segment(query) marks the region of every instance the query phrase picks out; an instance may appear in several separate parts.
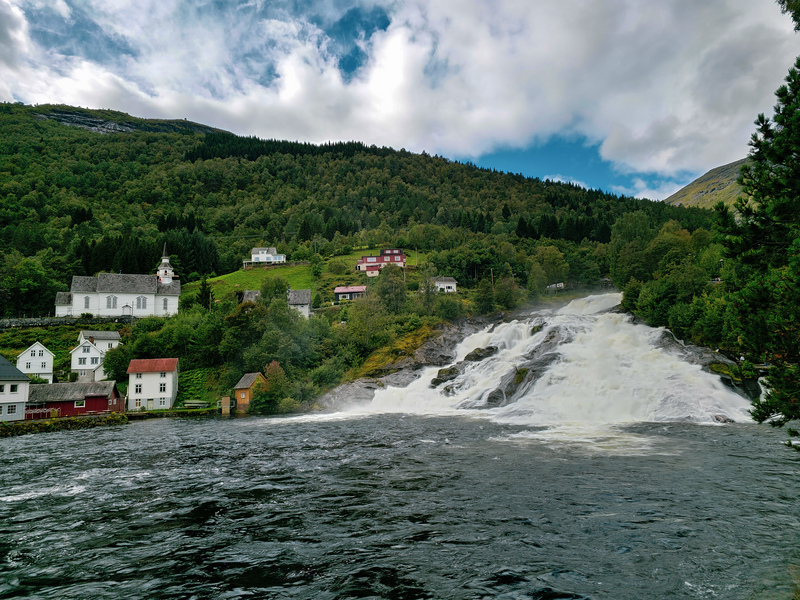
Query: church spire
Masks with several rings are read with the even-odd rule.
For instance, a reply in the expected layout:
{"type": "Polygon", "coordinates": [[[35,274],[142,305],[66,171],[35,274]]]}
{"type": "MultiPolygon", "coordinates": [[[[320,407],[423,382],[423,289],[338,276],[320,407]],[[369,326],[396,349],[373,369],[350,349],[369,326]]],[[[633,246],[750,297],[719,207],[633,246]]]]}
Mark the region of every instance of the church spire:
{"type": "Polygon", "coordinates": [[[166,242],[163,249],[162,260],[157,271],[157,275],[160,283],[168,284],[171,283],[174,277],[174,271],[170,263],[166,248],[166,242]]]}

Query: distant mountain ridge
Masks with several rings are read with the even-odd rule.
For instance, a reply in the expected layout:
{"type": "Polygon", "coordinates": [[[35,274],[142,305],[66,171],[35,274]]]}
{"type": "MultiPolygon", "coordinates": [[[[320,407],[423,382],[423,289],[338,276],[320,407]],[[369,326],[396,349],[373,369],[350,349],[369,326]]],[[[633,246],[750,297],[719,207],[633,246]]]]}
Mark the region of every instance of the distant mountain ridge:
{"type": "Polygon", "coordinates": [[[158,119],[144,119],[136,118],[124,113],[110,110],[94,110],[63,106],[47,107],[47,112],[39,112],[36,116],[41,119],[53,120],[61,124],[81,128],[98,133],[114,133],[140,131],[159,133],[197,133],[201,134],[222,133],[228,133],[223,130],[185,120],[175,119],[166,120],[158,119]]]}
{"type": "Polygon", "coordinates": [[[737,198],[743,194],[742,186],[738,184],[737,180],[741,166],[750,160],[746,158],[711,170],[664,200],[665,203],[676,206],[680,205],[690,207],[711,208],[721,201],[728,206],[732,205],[737,198]]]}

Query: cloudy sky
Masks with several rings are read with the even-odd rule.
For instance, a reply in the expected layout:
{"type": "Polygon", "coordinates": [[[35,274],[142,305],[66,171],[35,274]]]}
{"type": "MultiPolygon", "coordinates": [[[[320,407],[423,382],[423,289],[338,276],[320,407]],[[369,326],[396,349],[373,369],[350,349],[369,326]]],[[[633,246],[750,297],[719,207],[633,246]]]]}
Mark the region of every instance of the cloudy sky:
{"type": "Polygon", "coordinates": [[[118,109],[139,117],[185,118],[245,135],[316,142],[354,140],[433,154],[531,176],[572,181],[588,187],[661,199],[708,169],[745,157],[756,114],[771,111],[775,91],[800,52],[800,36],[772,0],[277,0],[0,0],[0,100],[118,109]]]}

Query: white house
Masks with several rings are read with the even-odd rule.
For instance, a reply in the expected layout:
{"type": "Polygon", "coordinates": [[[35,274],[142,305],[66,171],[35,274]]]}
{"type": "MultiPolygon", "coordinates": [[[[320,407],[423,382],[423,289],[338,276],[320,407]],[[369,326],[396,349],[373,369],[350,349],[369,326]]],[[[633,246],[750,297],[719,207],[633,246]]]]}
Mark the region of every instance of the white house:
{"type": "Polygon", "coordinates": [[[286,263],[286,256],[278,253],[276,247],[255,247],[251,249],[251,257],[249,261],[245,259],[243,262],[244,269],[253,266],[286,263]]]}
{"type": "Polygon", "coordinates": [[[129,378],[127,410],[138,410],[171,409],[176,399],[178,388],[178,358],[162,358],[160,359],[136,359],[131,361],[127,371],[129,378]]]}
{"type": "Polygon", "coordinates": [[[311,305],[311,289],[305,289],[295,290],[289,289],[287,293],[287,300],[289,307],[294,309],[307,319],[310,315],[311,305]]]}
{"type": "Polygon", "coordinates": [[[433,279],[434,286],[436,286],[437,292],[452,293],[457,292],[457,282],[454,278],[450,277],[437,277],[433,279]]]}
{"type": "Polygon", "coordinates": [[[120,342],[120,334],[115,331],[87,331],[79,332],[78,341],[79,345],[71,351],[71,371],[78,374],[77,382],[89,382],[105,380],[106,376],[103,367],[103,360],[107,351],[118,346],[120,342]]]}
{"type": "MultiPolygon", "coordinates": [[[[311,289],[293,290],[290,287],[287,292],[287,304],[307,319],[310,315],[311,307],[311,289]]],[[[261,298],[261,294],[260,290],[244,290],[242,297],[242,302],[256,302],[261,298]]]]}
{"type": "Polygon", "coordinates": [[[28,377],[2,356],[0,356],[0,421],[8,421],[25,420],[25,406],[28,400],[30,381],[28,377]]]}
{"type": "Polygon", "coordinates": [[[29,376],[35,376],[45,380],[49,383],[53,383],[53,371],[54,353],[49,350],[43,345],[37,341],[21,353],[17,358],[16,368],[29,376]]]}
{"type": "Polygon", "coordinates": [[[177,313],[181,288],[180,281],[174,278],[174,272],[168,257],[164,255],[156,275],[101,273],[95,277],[83,276],[73,276],[70,291],[56,293],[55,312],[56,316],[72,316],[87,313],[97,316],[118,316],[131,315],[139,317],[150,316],[165,316],[177,313]]]}

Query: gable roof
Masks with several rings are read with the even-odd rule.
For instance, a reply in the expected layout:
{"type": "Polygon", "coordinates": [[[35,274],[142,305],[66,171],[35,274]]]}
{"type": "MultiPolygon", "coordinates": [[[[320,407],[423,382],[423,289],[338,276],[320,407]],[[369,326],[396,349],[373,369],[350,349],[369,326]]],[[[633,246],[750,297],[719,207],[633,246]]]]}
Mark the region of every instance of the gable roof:
{"type": "Polygon", "coordinates": [[[434,278],[434,282],[437,283],[450,283],[455,284],[458,282],[452,277],[448,277],[440,276],[434,278]]]}
{"type": "Polygon", "coordinates": [[[289,290],[288,295],[288,303],[291,307],[291,305],[311,305],[311,289],[300,289],[298,290],[289,290]]]}
{"type": "Polygon", "coordinates": [[[41,349],[45,351],[52,356],[55,354],[51,351],[40,342],[36,341],[17,356],[18,359],[24,355],[28,354],[30,350],[35,348],[37,349],[41,349]]]}
{"type": "Polygon", "coordinates": [[[248,389],[259,379],[264,379],[261,373],[255,372],[257,373],[248,373],[244,375],[234,387],[234,389],[248,389]]]}
{"type": "Polygon", "coordinates": [[[30,379],[6,359],[2,356],[0,356],[0,381],[27,381],[30,379]]]}
{"type": "Polygon", "coordinates": [[[118,331],[104,331],[82,330],[79,334],[79,339],[89,340],[93,339],[100,340],[120,340],[120,335],[118,331]]]}
{"type": "Polygon", "coordinates": [[[166,372],[171,372],[177,370],[179,358],[160,358],[158,359],[137,359],[131,360],[127,372],[128,374],[135,373],[166,372]]]}
{"type": "Polygon", "coordinates": [[[334,289],[334,293],[347,293],[366,292],[368,286],[364,285],[358,286],[339,286],[334,289]]]}
{"type": "Polygon", "coordinates": [[[245,290],[242,297],[242,302],[256,302],[261,296],[260,290],[245,290]]]}
{"type": "Polygon", "coordinates": [[[55,305],[60,306],[68,306],[72,304],[72,292],[57,292],[55,299],[55,305]]]}
{"type": "MultiPolygon", "coordinates": [[[[156,275],[134,274],[100,273],[97,277],[79,276],[73,276],[70,290],[71,294],[88,293],[116,293],[151,294],[180,295],[180,283],[177,279],[169,283],[160,283],[156,275]]],[[[66,298],[57,296],[57,303],[67,304],[66,298]]]]}
{"type": "Polygon", "coordinates": [[[102,381],[100,382],[72,383],[60,383],[31,385],[29,389],[28,403],[36,403],[70,401],[82,400],[90,396],[101,397],[119,396],[115,381],[102,381]]]}
{"type": "Polygon", "coordinates": [[[276,247],[255,247],[251,249],[251,254],[257,254],[263,251],[267,254],[276,255],[277,251],[276,247]]]}

